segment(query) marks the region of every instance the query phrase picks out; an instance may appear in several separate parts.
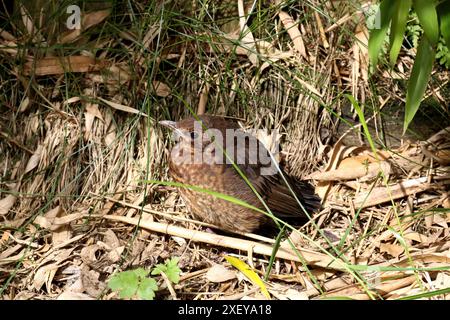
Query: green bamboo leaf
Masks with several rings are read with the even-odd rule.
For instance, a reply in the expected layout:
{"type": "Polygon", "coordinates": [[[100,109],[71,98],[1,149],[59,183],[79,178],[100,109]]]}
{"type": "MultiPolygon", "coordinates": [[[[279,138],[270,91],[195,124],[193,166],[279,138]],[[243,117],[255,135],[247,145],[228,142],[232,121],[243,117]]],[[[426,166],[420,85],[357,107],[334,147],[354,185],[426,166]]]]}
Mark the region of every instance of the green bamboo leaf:
{"type": "Polygon", "coordinates": [[[420,23],[423,28],[425,34],[430,42],[434,46],[438,42],[439,38],[439,29],[438,18],[436,10],[436,0],[414,0],[414,8],[417,14],[420,23]]]}
{"type": "Polygon", "coordinates": [[[448,48],[450,48],[450,0],[448,0],[441,3],[441,4],[437,6],[437,12],[439,17],[440,23],[440,27],[441,33],[443,37],[448,48]]]}
{"type": "Polygon", "coordinates": [[[405,110],[404,129],[404,134],[418,109],[423,96],[425,92],[435,58],[435,50],[430,43],[427,37],[422,36],[417,51],[416,57],[411,74],[408,84],[405,110]]]}
{"type": "Polygon", "coordinates": [[[373,73],[378,62],[378,57],[382,47],[388,29],[391,21],[395,6],[393,5],[392,0],[385,0],[381,2],[379,10],[380,20],[380,24],[379,28],[375,28],[371,30],[370,35],[368,47],[370,62],[371,60],[371,73],[373,73]]]}
{"type": "Polygon", "coordinates": [[[392,19],[391,31],[390,36],[390,42],[391,46],[390,51],[390,61],[391,65],[395,65],[402,44],[404,35],[406,28],[406,24],[409,11],[410,10],[412,1],[410,0],[396,0],[395,5],[394,13],[392,19]]]}

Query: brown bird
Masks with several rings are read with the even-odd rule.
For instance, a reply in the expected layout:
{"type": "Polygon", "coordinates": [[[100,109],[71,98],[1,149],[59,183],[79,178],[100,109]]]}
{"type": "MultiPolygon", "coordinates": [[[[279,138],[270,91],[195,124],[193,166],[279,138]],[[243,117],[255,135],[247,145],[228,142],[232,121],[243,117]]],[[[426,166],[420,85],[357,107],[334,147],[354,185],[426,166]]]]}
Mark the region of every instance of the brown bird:
{"type": "MultiPolygon", "coordinates": [[[[160,124],[173,130],[173,136],[176,143],[170,152],[169,167],[169,173],[176,182],[209,190],[234,197],[266,212],[265,206],[232,163],[234,162],[275,216],[283,220],[298,225],[309,220],[298,202],[310,213],[320,208],[320,198],[314,194],[314,188],[309,184],[303,181],[299,181],[288,175],[280,168],[274,165],[269,153],[258,139],[240,129],[238,122],[218,116],[203,115],[198,117],[199,121],[192,117],[177,122],[161,120],[160,124]],[[285,179],[290,187],[286,184],[285,179]]],[[[188,210],[201,220],[215,225],[226,231],[253,232],[264,226],[274,226],[273,219],[253,209],[234,203],[211,194],[193,190],[187,187],[181,187],[179,191],[187,206],[188,210]]]]}

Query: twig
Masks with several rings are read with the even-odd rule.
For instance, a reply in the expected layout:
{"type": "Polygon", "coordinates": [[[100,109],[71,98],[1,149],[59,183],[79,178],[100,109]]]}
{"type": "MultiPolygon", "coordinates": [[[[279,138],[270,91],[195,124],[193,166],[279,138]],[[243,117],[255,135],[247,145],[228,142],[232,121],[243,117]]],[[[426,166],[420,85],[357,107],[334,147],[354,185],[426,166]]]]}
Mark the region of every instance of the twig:
{"type": "MultiPolygon", "coordinates": [[[[207,223],[196,220],[180,217],[175,216],[171,214],[150,209],[140,206],[129,203],[106,196],[102,196],[92,192],[90,193],[100,198],[103,198],[115,203],[138,210],[141,210],[146,213],[152,214],[156,214],[175,221],[186,222],[195,224],[211,228],[220,229],[220,228],[212,224],[207,223]]],[[[261,236],[256,234],[250,233],[246,233],[234,232],[237,234],[256,240],[261,241],[272,244],[275,242],[273,239],[261,236]]]]}
{"type": "Polygon", "coordinates": [[[174,300],[178,300],[174,289],[171,283],[171,282],[167,276],[164,272],[162,272],[160,273],[163,278],[170,293],[173,299],[174,300]]]}
{"type": "MultiPolygon", "coordinates": [[[[110,215],[106,215],[102,217],[109,220],[122,222],[141,227],[145,229],[191,240],[195,242],[201,242],[213,245],[245,251],[252,247],[254,253],[268,256],[272,256],[272,247],[268,245],[248,240],[240,239],[199,231],[187,229],[165,223],[152,222],[148,221],[141,221],[137,218],[130,218],[122,216],[110,215]]],[[[306,249],[297,248],[298,252],[303,256],[303,260],[308,264],[314,266],[343,271],[345,268],[342,261],[314,251],[306,249]]],[[[286,248],[280,248],[275,256],[278,258],[292,261],[303,262],[293,250],[286,248]]]]}
{"type": "Polygon", "coordinates": [[[326,37],[322,22],[319,15],[317,11],[314,11],[314,15],[316,20],[319,31],[319,32],[323,47],[326,49],[329,48],[329,44],[326,37]]]}

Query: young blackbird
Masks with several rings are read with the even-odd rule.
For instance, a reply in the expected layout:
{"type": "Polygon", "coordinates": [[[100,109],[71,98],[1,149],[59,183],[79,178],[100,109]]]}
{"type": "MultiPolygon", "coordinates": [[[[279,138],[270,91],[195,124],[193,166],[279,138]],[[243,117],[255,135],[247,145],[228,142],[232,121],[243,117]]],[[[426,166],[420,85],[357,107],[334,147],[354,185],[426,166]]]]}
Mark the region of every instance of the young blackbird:
{"type": "MultiPolygon", "coordinates": [[[[288,175],[272,161],[269,153],[258,139],[240,129],[236,121],[217,116],[203,115],[198,117],[199,122],[193,117],[176,122],[170,121],[161,121],[160,124],[171,129],[176,143],[170,152],[169,167],[169,173],[176,182],[209,190],[237,198],[255,207],[266,211],[263,204],[245,180],[234,166],[233,162],[256,190],[275,216],[285,221],[298,225],[308,220],[298,201],[302,202],[303,208],[310,213],[320,208],[320,198],[314,194],[314,188],[306,182],[296,180],[288,175]],[[286,185],[285,180],[289,183],[290,188],[286,185]]],[[[217,197],[210,194],[182,187],[179,191],[187,206],[188,210],[203,221],[216,225],[226,231],[253,232],[264,226],[273,226],[275,221],[262,213],[217,197]]]]}

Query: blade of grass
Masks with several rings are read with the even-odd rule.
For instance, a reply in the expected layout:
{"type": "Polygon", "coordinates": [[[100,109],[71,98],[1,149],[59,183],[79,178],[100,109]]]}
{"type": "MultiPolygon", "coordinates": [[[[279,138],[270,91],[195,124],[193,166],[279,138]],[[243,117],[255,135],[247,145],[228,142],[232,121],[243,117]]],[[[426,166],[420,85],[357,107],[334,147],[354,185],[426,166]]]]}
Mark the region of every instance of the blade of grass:
{"type": "Polygon", "coordinates": [[[437,10],[439,18],[440,26],[440,30],[443,37],[448,48],[449,46],[450,48],[450,0],[447,0],[442,2],[437,6],[437,10]]]}
{"type": "Polygon", "coordinates": [[[432,67],[435,59],[435,50],[432,46],[427,37],[422,36],[417,52],[416,57],[408,84],[405,109],[405,113],[403,133],[404,134],[415,115],[419,107],[424,94],[432,71],[432,67]]]}
{"type": "Polygon", "coordinates": [[[384,43],[387,31],[391,22],[394,11],[395,6],[392,2],[392,0],[385,0],[381,2],[379,9],[380,21],[380,27],[372,29],[370,33],[368,48],[369,52],[369,56],[371,63],[371,73],[373,73],[378,63],[378,57],[384,43]]]}
{"type": "Polygon", "coordinates": [[[285,233],[285,226],[283,226],[281,230],[279,232],[276,239],[274,244],[273,245],[273,251],[269,261],[268,265],[264,279],[266,281],[268,280],[270,273],[272,269],[275,258],[277,252],[280,247],[281,241],[282,238],[285,233]]]}
{"type": "Polygon", "coordinates": [[[391,46],[390,51],[390,62],[392,66],[395,65],[403,40],[404,35],[406,28],[406,24],[409,11],[410,10],[412,1],[410,0],[403,0],[399,1],[395,1],[395,7],[393,16],[392,21],[390,37],[390,42],[391,46]]]}
{"type": "Polygon", "coordinates": [[[426,36],[432,45],[436,45],[439,39],[439,29],[438,18],[436,10],[436,1],[432,0],[414,0],[414,8],[426,36]]]}

